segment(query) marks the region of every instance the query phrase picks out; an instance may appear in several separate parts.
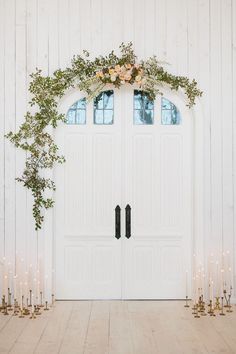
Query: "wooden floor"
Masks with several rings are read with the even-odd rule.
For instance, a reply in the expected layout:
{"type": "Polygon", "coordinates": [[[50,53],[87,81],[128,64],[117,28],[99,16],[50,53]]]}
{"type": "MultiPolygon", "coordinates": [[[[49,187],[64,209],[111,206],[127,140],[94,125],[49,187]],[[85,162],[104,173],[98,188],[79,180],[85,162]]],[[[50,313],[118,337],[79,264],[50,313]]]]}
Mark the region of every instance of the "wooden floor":
{"type": "Polygon", "coordinates": [[[36,353],[50,354],[57,353],[71,354],[75,353],[108,354],[160,354],[170,353],[175,354],[184,353],[188,354],[195,353],[236,353],[236,306],[234,306],[234,312],[224,317],[218,316],[214,318],[209,316],[198,319],[193,318],[191,310],[183,307],[183,302],[143,301],[73,301],[69,302],[57,302],[55,308],[32,320],[0,315],[0,353],[13,353],[17,354],[36,353]]]}

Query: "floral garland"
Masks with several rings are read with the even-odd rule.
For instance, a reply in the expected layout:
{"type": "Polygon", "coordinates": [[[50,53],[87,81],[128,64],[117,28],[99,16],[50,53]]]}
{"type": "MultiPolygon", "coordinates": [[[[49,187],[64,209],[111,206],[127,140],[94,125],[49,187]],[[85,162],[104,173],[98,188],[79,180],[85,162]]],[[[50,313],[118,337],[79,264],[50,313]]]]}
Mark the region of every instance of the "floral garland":
{"type": "Polygon", "coordinates": [[[99,94],[107,84],[111,84],[118,88],[125,84],[137,84],[151,99],[155,99],[157,94],[161,94],[160,87],[164,84],[168,86],[173,90],[183,89],[188,99],[187,107],[193,107],[196,97],[202,96],[202,92],[197,88],[197,84],[195,80],[190,80],[186,77],[173,75],[167,72],[155,56],[149,58],[149,60],[137,62],[132,43],[126,45],[122,43],[119,48],[122,55],[118,56],[112,51],[109,55],[96,57],[94,60],[90,60],[88,51],[83,51],[83,55],[78,55],[73,58],[71,67],[64,70],[59,69],[54,72],[52,76],[43,76],[41,70],[36,69],[36,72],[30,75],[32,79],[29,88],[32,98],[29,104],[37,107],[36,113],[27,112],[25,116],[25,120],[16,133],[9,132],[6,136],[15,146],[22,149],[27,152],[25,167],[21,177],[15,178],[31,191],[34,199],[33,206],[33,216],[35,220],[35,230],[41,229],[44,219],[43,210],[53,207],[54,203],[53,198],[46,197],[46,190],[56,190],[55,183],[50,178],[46,178],[42,172],[46,169],[52,169],[56,163],[61,163],[65,162],[64,156],[58,155],[58,148],[52,137],[47,130],[48,125],[56,128],[60,121],[66,122],[65,116],[58,113],[57,106],[60,99],[69,88],[73,87],[85,92],[89,101],[99,94]]]}

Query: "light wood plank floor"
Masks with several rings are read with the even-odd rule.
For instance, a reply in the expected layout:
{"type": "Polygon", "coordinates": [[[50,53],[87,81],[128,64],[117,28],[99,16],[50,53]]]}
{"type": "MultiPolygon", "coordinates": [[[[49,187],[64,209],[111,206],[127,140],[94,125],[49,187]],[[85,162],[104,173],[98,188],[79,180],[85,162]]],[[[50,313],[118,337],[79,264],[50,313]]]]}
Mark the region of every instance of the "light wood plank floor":
{"type": "Polygon", "coordinates": [[[234,312],[224,317],[218,316],[214,318],[209,316],[198,319],[193,318],[191,310],[183,307],[184,302],[163,301],[70,301],[68,302],[57,302],[54,309],[45,313],[35,320],[21,319],[14,317],[0,315],[0,353],[26,354],[31,353],[52,354],[56,353],[71,354],[75,353],[96,354],[174,354],[236,353],[236,306],[234,306],[234,312]]]}

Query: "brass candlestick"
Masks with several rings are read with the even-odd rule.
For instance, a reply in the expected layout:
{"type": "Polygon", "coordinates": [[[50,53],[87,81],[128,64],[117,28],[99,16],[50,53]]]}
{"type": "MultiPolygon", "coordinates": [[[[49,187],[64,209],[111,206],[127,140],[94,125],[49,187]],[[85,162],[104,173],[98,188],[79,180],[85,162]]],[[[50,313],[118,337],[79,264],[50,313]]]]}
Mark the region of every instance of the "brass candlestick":
{"type": "Polygon", "coordinates": [[[32,319],[36,319],[34,308],[34,306],[32,306],[32,309],[31,316],[28,318],[32,319]]]}
{"type": "Polygon", "coordinates": [[[4,315],[9,315],[7,307],[7,303],[5,302],[4,315]]]}
{"type": "Polygon", "coordinates": [[[231,313],[233,312],[232,307],[230,302],[231,296],[231,294],[229,294],[228,297],[228,310],[227,308],[226,312],[231,313]]]}
{"type": "Polygon", "coordinates": [[[32,290],[29,290],[30,296],[29,303],[29,307],[32,307],[32,290]]]}
{"type": "Polygon", "coordinates": [[[14,307],[13,316],[17,316],[19,312],[18,304],[16,299],[14,299],[14,307]]]}
{"type": "Polygon", "coordinates": [[[35,306],[35,307],[34,311],[36,315],[41,315],[40,308],[39,306],[35,306]]]}
{"type": "Polygon", "coordinates": [[[49,310],[48,305],[48,301],[45,301],[45,308],[44,309],[45,311],[49,310]]]}
{"type": "Polygon", "coordinates": [[[20,313],[19,318],[24,318],[23,309],[24,308],[20,309],[20,313]]]}
{"type": "Polygon", "coordinates": [[[197,311],[197,304],[194,304],[193,308],[191,309],[193,310],[192,314],[195,315],[196,315],[197,311]]]}
{"type": "Polygon", "coordinates": [[[221,300],[221,310],[220,314],[221,316],[225,316],[224,309],[224,305],[223,301],[224,303],[224,298],[222,295],[221,300]]]}
{"type": "Polygon", "coordinates": [[[216,300],[214,309],[217,310],[221,311],[219,310],[221,310],[220,303],[220,297],[217,297],[215,298],[216,300]]]}
{"type": "Polygon", "coordinates": [[[193,316],[196,318],[200,318],[198,306],[197,304],[196,309],[196,314],[193,316]]]}
{"type": "Polygon", "coordinates": [[[226,304],[225,303],[224,307],[228,307],[228,301],[227,296],[227,292],[225,289],[223,292],[226,304]]]}
{"type": "Polygon", "coordinates": [[[43,302],[42,295],[42,291],[40,291],[40,303],[39,307],[43,307],[43,302]]]}
{"type": "MultiPolygon", "coordinates": [[[[188,308],[189,307],[188,302],[188,297],[186,294],[186,302],[184,306],[184,307],[188,308]]],[[[54,302],[54,296],[52,293],[52,306],[54,302]]]]}
{"type": "Polygon", "coordinates": [[[212,300],[210,300],[210,308],[208,313],[210,314],[208,315],[215,317],[216,316],[214,312],[214,308],[212,300]]]}

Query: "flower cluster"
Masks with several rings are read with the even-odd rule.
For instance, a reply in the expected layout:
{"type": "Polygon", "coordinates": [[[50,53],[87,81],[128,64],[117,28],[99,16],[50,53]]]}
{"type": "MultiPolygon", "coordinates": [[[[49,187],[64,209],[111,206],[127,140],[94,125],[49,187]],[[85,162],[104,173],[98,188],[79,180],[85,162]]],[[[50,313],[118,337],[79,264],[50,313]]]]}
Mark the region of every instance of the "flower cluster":
{"type": "Polygon", "coordinates": [[[103,69],[96,72],[96,77],[100,79],[104,84],[109,83],[111,83],[115,85],[113,86],[119,87],[124,84],[127,83],[131,84],[131,85],[135,83],[139,86],[142,87],[144,86],[146,82],[146,78],[144,76],[144,71],[143,67],[139,64],[135,63],[134,64],[126,63],[128,64],[121,65],[117,64],[117,65],[106,68],[103,68],[103,69]]]}

